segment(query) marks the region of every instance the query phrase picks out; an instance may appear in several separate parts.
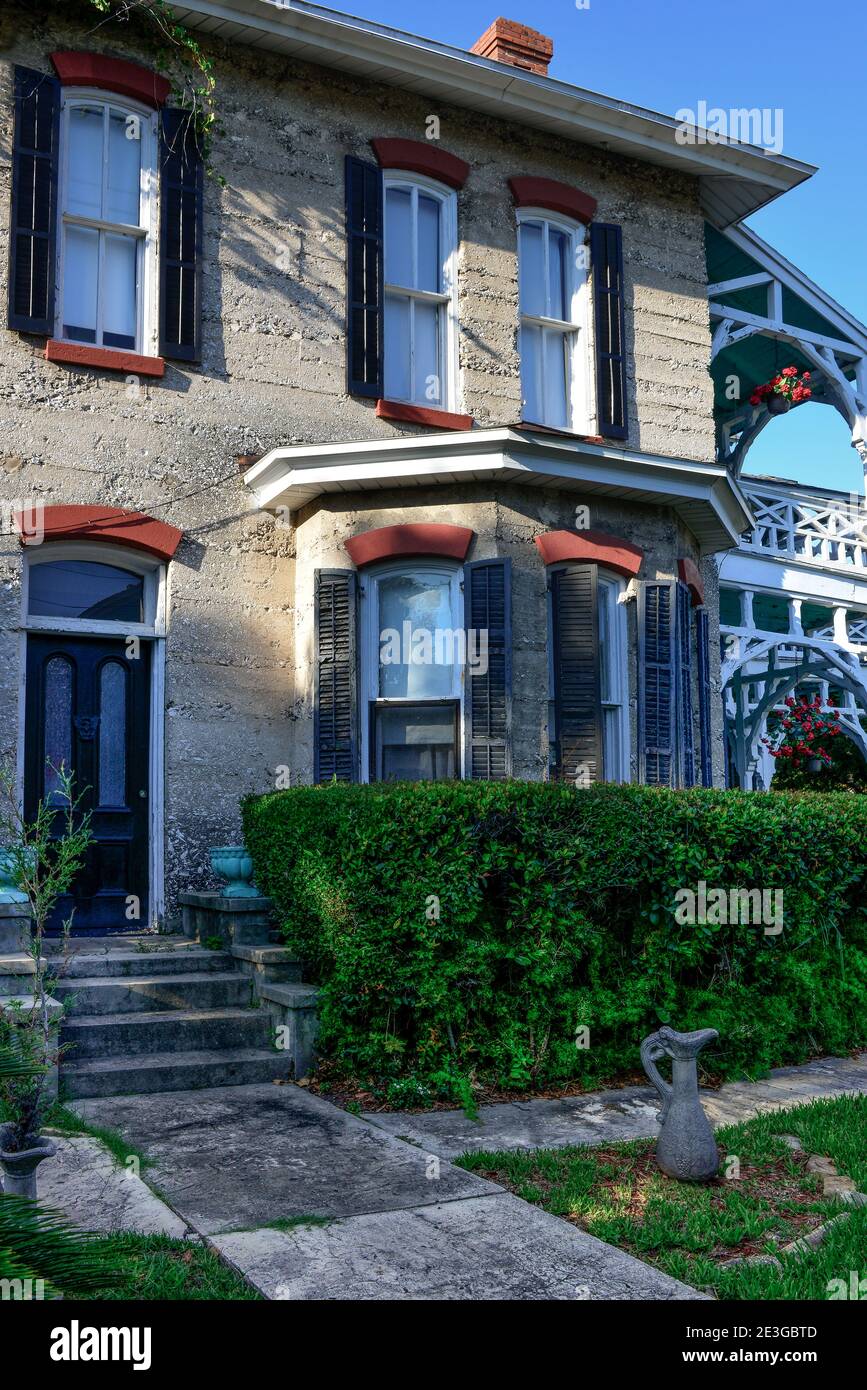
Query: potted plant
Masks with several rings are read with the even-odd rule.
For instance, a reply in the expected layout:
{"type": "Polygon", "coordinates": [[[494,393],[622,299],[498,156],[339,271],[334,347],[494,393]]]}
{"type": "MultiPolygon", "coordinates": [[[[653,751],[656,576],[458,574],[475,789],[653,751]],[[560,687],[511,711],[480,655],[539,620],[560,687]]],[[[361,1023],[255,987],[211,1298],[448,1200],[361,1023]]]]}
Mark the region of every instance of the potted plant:
{"type": "MultiPolygon", "coordinates": [[[[29,906],[32,993],[14,997],[0,1008],[0,1043],[20,1061],[21,1069],[0,1074],[0,1097],[6,1121],[0,1126],[0,1168],[5,1172],[5,1191],[32,1198],[36,1196],[36,1170],[40,1162],[56,1153],[55,1146],[38,1132],[55,1095],[53,1083],[60,1052],[58,1042],[61,1007],[51,996],[57,970],[51,970],[43,949],[45,930],[58,899],[69,890],[83,862],[90,839],[90,814],[80,812],[81,797],[74,794],[72,775],[62,765],[55,771],[59,793],[51,803],[39,801],[33,821],[25,819],[18,797],[14,775],[8,766],[0,767],[0,838],[3,842],[4,879],[29,906]]],[[[61,926],[64,947],[72,925],[72,914],[61,926]]],[[[65,952],[62,948],[57,957],[62,966],[65,952]]]]}
{"type": "Polygon", "coordinates": [[[768,720],[768,736],[762,740],[772,757],[794,771],[806,771],[814,775],[833,765],[831,754],[826,744],[828,740],[841,736],[839,713],[831,703],[825,708],[818,693],[812,700],[805,696],[790,696],[785,699],[785,713],[777,713],[768,720]]]}
{"type": "Polygon", "coordinates": [[[754,389],[749,399],[752,406],[764,405],[770,414],[775,415],[786,413],[791,407],[811,398],[810,371],[799,373],[795,366],[791,365],[782,369],[780,373],[768,382],[758,386],[754,389]]]}

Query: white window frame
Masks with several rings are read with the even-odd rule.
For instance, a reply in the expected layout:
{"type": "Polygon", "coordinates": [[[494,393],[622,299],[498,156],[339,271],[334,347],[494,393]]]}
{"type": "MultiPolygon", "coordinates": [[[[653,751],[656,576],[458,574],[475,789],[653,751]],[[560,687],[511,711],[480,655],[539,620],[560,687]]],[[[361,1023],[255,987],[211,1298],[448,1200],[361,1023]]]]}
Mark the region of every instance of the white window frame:
{"type": "MultiPolygon", "coordinates": [[[[427,702],[421,699],[383,697],[379,695],[380,645],[379,610],[379,582],[383,579],[403,575],[415,577],[428,573],[448,577],[450,582],[450,616],[454,631],[464,630],[463,567],[458,563],[435,557],[388,561],[364,571],[359,577],[361,605],[360,624],[361,653],[360,668],[360,716],[361,782],[371,781],[371,708],[374,703],[380,706],[416,706],[427,702]]],[[[456,778],[462,778],[465,725],[464,694],[464,669],[456,662],[452,669],[451,691],[431,703],[458,703],[456,763],[456,778]]]]}
{"type": "MultiPolygon", "coordinates": [[[[383,234],[384,264],[387,264],[387,195],[389,188],[411,191],[414,222],[419,192],[436,198],[440,205],[440,242],[442,254],[443,291],[439,293],[405,287],[385,281],[384,295],[440,306],[441,318],[440,349],[441,398],[439,402],[424,399],[404,398],[390,394],[384,385],[386,399],[426,408],[454,412],[458,409],[458,366],[457,343],[458,314],[457,295],[457,192],[423,175],[385,171],[383,178],[383,234]]],[[[415,374],[410,347],[410,384],[414,381],[415,374]]],[[[413,249],[414,259],[417,253],[417,240],[413,249]]]]}
{"type": "MultiPolygon", "coordinates": [[[[587,229],[580,223],[556,215],[545,209],[527,207],[517,211],[518,237],[518,285],[520,330],[525,325],[542,329],[543,333],[554,332],[571,339],[568,360],[567,430],[578,433],[590,433],[592,418],[592,388],[589,322],[589,254],[587,229]],[[566,320],[552,317],[525,314],[520,303],[520,227],[527,223],[542,225],[544,233],[544,248],[546,299],[548,292],[548,257],[549,231],[554,230],[565,234],[569,239],[567,260],[570,276],[567,295],[570,306],[570,318],[566,320]]],[[[526,402],[522,402],[522,417],[528,422],[559,428],[564,428],[544,420],[533,421],[524,413],[526,402]]],[[[540,356],[540,378],[544,372],[544,351],[540,356]]],[[[544,386],[538,393],[539,399],[544,401],[544,386]]]]}
{"type": "MultiPolygon", "coordinates": [[[[108,352],[134,352],[139,355],[158,356],[157,292],[156,280],[158,149],[157,113],[143,104],[99,88],[64,88],[61,101],[60,160],[58,193],[55,316],[55,339],[108,352]],[[136,327],[134,348],[124,349],[102,343],[102,296],[98,287],[96,341],[92,344],[63,337],[65,253],[65,230],[66,226],[79,226],[103,232],[135,237],[138,242],[136,284],[136,327]],[[140,221],[138,225],[112,222],[66,212],[69,190],[70,110],[81,105],[102,107],[106,122],[108,109],[114,109],[136,119],[141,141],[140,221]]],[[[103,242],[101,242],[98,286],[102,285],[103,242]]],[[[107,159],[103,169],[103,193],[107,174],[107,159]]]]}

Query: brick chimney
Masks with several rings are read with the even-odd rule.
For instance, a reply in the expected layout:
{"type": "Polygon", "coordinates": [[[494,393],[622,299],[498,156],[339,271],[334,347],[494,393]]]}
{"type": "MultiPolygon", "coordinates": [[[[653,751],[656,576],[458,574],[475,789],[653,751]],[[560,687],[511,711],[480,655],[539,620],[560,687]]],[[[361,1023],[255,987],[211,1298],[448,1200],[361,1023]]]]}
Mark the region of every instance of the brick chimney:
{"type": "Polygon", "coordinates": [[[547,69],[553,55],[553,41],[548,37],[522,23],[498,17],[474,45],[470,51],[481,56],[542,75],[547,75],[547,69]]]}

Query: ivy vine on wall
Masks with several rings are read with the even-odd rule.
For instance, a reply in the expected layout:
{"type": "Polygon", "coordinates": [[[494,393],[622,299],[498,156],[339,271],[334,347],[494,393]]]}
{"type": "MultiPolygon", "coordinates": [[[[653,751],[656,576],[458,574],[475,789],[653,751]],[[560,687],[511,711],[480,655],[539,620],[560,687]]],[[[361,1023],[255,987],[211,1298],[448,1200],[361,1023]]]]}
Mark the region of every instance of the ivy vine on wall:
{"type": "Polygon", "coordinates": [[[96,32],[106,23],[133,24],[151,53],[155,66],[172,79],[177,96],[177,103],[190,112],[190,118],[209,173],[214,173],[209,163],[213,138],[221,132],[215,101],[216,85],[212,59],[205,54],[196,38],[179,21],[166,0],[87,0],[87,4],[102,16],[90,33],[96,32]]]}

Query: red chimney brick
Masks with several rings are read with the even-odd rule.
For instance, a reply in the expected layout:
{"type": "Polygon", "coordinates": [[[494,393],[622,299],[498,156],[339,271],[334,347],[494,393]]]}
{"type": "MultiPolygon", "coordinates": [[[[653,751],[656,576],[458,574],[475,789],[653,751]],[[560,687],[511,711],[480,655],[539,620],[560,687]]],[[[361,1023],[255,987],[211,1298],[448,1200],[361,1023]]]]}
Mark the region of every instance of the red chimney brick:
{"type": "Polygon", "coordinates": [[[522,23],[498,17],[474,45],[470,51],[484,57],[543,75],[547,75],[548,66],[553,55],[553,41],[548,37],[522,23]]]}

